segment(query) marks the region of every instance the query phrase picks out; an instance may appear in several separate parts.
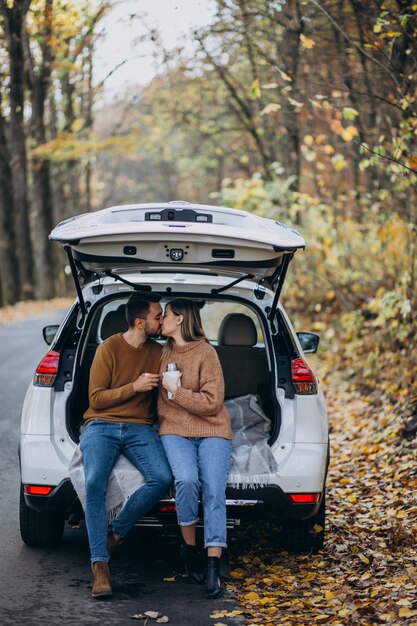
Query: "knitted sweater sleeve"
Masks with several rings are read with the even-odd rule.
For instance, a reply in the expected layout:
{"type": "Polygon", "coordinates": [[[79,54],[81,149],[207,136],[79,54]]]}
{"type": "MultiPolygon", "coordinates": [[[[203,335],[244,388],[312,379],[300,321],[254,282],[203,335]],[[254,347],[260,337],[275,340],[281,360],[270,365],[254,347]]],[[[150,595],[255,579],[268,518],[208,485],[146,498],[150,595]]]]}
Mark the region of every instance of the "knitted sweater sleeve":
{"type": "Polygon", "coordinates": [[[200,383],[199,390],[195,391],[182,387],[178,387],[174,393],[172,399],[176,404],[190,412],[198,415],[204,418],[209,418],[218,414],[222,407],[224,399],[224,381],[222,369],[217,355],[214,349],[203,355],[199,365],[200,377],[200,383]]]}
{"type": "Polygon", "coordinates": [[[89,394],[89,403],[91,408],[95,410],[101,410],[111,408],[129,399],[135,395],[133,383],[129,383],[117,388],[111,388],[112,380],[113,362],[113,358],[111,353],[103,343],[97,349],[90,371],[89,394]]]}

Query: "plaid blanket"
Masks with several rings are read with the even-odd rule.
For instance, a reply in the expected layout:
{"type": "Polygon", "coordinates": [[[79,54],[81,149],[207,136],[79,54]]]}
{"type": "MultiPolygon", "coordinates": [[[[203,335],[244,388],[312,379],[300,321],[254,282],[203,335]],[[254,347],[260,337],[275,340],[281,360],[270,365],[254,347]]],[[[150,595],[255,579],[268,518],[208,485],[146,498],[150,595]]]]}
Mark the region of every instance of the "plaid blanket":
{"type": "Polygon", "coordinates": [[[224,402],[230,415],[233,435],[232,444],[232,461],[228,481],[228,485],[232,487],[255,487],[270,484],[274,479],[274,475],[278,469],[277,463],[267,442],[269,437],[271,422],[260,406],[257,396],[247,395],[224,402]]]}
{"type": "MultiPolygon", "coordinates": [[[[228,481],[229,487],[256,487],[270,484],[274,480],[278,467],[267,442],[270,431],[270,421],[260,406],[257,396],[249,395],[226,401],[225,405],[230,415],[233,433],[231,466],[228,481]]],[[[140,487],[145,483],[143,477],[127,458],[122,455],[118,458],[110,476],[106,497],[106,507],[110,522],[115,518],[123,507],[127,499],[140,487]]],[[[85,509],[85,477],[81,450],[78,444],[69,467],[69,475],[83,507],[85,509]]]]}

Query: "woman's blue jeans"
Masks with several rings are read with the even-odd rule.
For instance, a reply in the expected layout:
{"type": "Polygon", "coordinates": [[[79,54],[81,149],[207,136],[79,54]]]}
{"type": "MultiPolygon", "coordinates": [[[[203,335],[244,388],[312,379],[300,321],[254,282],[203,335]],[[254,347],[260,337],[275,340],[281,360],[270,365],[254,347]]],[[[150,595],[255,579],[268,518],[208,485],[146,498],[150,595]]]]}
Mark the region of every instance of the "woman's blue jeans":
{"type": "Polygon", "coordinates": [[[101,420],[95,420],[82,432],[80,440],[86,483],[86,500],[85,517],[91,553],[91,561],[109,561],[109,554],[107,548],[107,533],[108,523],[105,502],[107,487],[110,474],[120,454],[124,454],[142,474],[146,483],[140,486],[129,498],[122,510],[112,523],[113,531],[123,538],[137,521],[153,507],[166,493],[172,483],[172,474],[165,454],[159,438],[152,426],[121,422],[108,422],[101,420]]]}
{"type": "Polygon", "coordinates": [[[187,438],[174,435],[162,435],[161,440],[175,479],[177,516],[179,525],[184,526],[195,524],[199,520],[198,509],[199,494],[201,490],[204,519],[204,547],[227,547],[226,512],[226,502],[225,493],[229,471],[231,455],[231,441],[216,437],[194,438],[187,438]]]}

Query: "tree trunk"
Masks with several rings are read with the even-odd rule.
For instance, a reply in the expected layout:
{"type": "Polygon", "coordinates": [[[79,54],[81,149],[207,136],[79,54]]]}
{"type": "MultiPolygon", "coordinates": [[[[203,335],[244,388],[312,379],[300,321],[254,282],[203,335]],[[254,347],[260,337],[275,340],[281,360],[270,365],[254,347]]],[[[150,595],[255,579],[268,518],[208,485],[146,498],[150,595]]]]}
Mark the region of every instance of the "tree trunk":
{"type": "MultiPolygon", "coordinates": [[[[50,180],[50,166],[47,160],[35,156],[32,161],[34,209],[32,220],[32,231],[36,247],[35,264],[38,278],[37,295],[42,299],[51,299],[55,294],[55,283],[56,261],[53,248],[48,241],[48,236],[54,226],[52,190],[50,180]]],[[[52,55],[50,47],[52,0],[46,0],[44,9],[45,15],[45,30],[41,47],[42,54],[39,68],[35,68],[27,35],[25,39],[25,45],[32,110],[31,123],[32,133],[36,146],[40,146],[46,142],[45,106],[51,76],[52,64],[52,55]]]]}
{"type": "MultiPolygon", "coordinates": [[[[13,220],[13,197],[12,178],[10,166],[10,158],[8,153],[5,124],[4,119],[0,112],[0,306],[7,304],[13,304],[19,299],[20,289],[18,266],[18,260],[16,254],[16,239],[13,220]]],[[[0,110],[1,112],[1,90],[0,92],[0,110]]]]}
{"type": "Polygon", "coordinates": [[[33,255],[29,223],[29,205],[27,181],[27,159],[24,123],[24,69],[23,28],[24,22],[31,0],[15,0],[12,7],[8,7],[4,2],[0,5],[0,9],[4,19],[4,24],[10,68],[10,139],[9,148],[10,152],[15,216],[16,249],[19,260],[18,264],[20,284],[20,295],[22,299],[34,297],[34,278],[33,255]]]}

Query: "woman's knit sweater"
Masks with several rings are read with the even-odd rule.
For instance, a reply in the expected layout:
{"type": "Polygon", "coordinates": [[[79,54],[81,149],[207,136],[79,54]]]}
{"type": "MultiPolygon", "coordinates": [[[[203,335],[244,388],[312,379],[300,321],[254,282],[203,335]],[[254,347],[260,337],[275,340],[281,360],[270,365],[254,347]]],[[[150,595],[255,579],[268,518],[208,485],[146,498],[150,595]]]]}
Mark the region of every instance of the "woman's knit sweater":
{"type": "Polygon", "coordinates": [[[181,384],[174,393],[172,399],[168,399],[167,392],[160,382],[158,397],[158,416],[160,423],[159,435],[176,435],[186,437],[218,437],[231,440],[232,435],[229,415],[223,404],[224,398],[224,381],[222,369],[215,349],[203,339],[189,343],[184,346],[178,346],[174,345],[169,357],[162,360],[160,370],[161,374],[167,370],[168,363],[174,362],[182,373],[181,384]]]}

